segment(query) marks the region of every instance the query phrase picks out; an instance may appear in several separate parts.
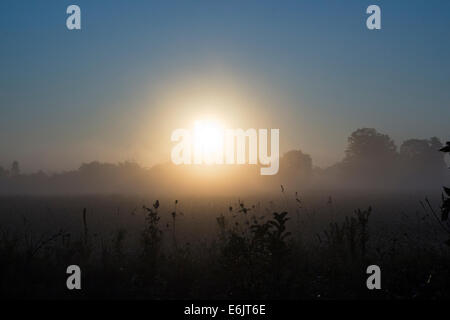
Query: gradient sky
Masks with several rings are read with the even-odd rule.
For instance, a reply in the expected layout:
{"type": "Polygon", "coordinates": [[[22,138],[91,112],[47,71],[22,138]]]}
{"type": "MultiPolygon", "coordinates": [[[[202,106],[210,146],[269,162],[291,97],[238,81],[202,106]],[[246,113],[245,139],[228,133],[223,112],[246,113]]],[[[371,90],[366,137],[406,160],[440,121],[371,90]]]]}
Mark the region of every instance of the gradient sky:
{"type": "Polygon", "coordinates": [[[398,145],[405,139],[437,136],[443,140],[450,139],[450,1],[143,1],[19,1],[1,0],[0,8],[0,165],[7,166],[15,159],[19,160],[24,171],[56,171],[76,168],[86,160],[115,161],[135,160],[146,166],[170,159],[170,130],[188,125],[197,116],[209,111],[224,118],[231,127],[279,128],[282,152],[296,147],[312,155],[314,164],[324,166],[343,158],[347,135],[359,127],[373,127],[390,135],[398,145]],[[382,31],[368,31],[365,25],[366,9],[369,4],[379,4],[382,10],[382,31]],[[69,4],[79,4],[82,12],[82,31],[70,31],[65,28],[66,9],[69,4]]]}

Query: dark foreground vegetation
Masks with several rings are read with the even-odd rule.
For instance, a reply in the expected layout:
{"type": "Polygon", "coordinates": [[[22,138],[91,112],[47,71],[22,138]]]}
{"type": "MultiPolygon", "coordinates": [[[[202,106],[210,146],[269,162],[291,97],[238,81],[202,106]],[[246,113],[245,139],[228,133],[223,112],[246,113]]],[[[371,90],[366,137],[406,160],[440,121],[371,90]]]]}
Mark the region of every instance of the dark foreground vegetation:
{"type": "Polygon", "coordinates": [[[135,207],[136,199],[126,201],[120,197],[56,198],[1,198],[2,222],[0,229],[0,295],[9,298],[116,298],[161,299],[300,299],[431,299],[450,298],[450,249],[445,222],[439,216],[439,206],[432,204],[440,199],[418,201],[405,206],[407,197],[401,199],[402,204],[391,211],[386,210],[391,204],[369,206],[354,210],[347,209],[351,204],[339,205],[339,199],[321,195],[323,202],[312,205],[313,200],[305,200],[295,193],[290,193],[282,188],[281,196],[275,201],[257,201],[250,205],[240,200],[235,202],[219,201],[216,206],[195,207],[196,203],[173,200],[155,201],[145,206],[135,207]],[[66,267],[73,264],[80,265],[82,272],[82,291],[66,289],[66,267]],[[382,289],[369,291],[366,286],[366,267],[372,264],[380,265],[382,273],[382,289]],[[90,205],[85,209],[75,207],[80,201],[90,205]],[[64,218],[59,215],[65,209],[64,218]]]}
{"type": "MultiPolygon", "coordinates": [[[[113,196],[64,196],[54,197],[10,196],[0,198],[0,296],[10,298],[115,298],[148,299],[445,299],[450,298],[450,188],[444,187],[440,198],[432,191],[428,200],[427,193],[396,192],[388,188],[379,188],[383,193],[365,190],[332,196],[325,195],[323,187],[315,196],[288,191],[282,184],[280,195],[233,201],[208,196],[200,200],[190,196],[179,201],[164,199],[149,202],[148,197],[113,196]],[[69,265],[79,265],[82,271],[82,289],[69,291],[66,286],[66,270],[69,265]],[[366,286],[366,268],[373,263],[381,268],[381,290],[368,290],[366,286]]],[[[352,156],[342,163],[356,173],[371,172],[373,158],[358,152],[349,152],[352,156]]],[[[389,146],[393,157],[395,148],[386,136],[369,129],[356,132],[351,138],[350,151],[361,135],[389,146]]],[[[444,154],[450,152],[450,142],[443,146],[432,139],[444,154]]],[[[431,155],[442,168],[442,157],[431,155]]],[[[371,177],[356,175],[360,180],[371,181],[371,177]]],[[[419,142],[421,146],[430,147],[430,142],[419,142]]]]}

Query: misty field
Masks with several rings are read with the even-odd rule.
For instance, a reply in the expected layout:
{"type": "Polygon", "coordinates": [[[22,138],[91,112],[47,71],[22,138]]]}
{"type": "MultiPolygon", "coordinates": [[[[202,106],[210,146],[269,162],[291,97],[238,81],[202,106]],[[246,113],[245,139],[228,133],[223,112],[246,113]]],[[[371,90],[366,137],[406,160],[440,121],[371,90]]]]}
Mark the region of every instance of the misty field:
{"type": "Polygon", "coordinates": [[[337,193],[311,192],[303,195],[281,187],[278,196],[235,198],[205,198],[156,199],[149,196],[10,196],[0,198],[0,292],[2,297],[55,298],[205,299],[400,299],[421,298],[430,299],[450,297],[450,255],[449,236],[436,215],[439,210],[440,199],[435,192],[395,193],[337,193]],[[66,287],[66,267],[72,264],[79,265],[82,271],[82,290],[69,291],[66,287]],[[382,275],[382,289],[369,291],[366,286],[366,267],[372,264],[380,265],[382,275]]]}

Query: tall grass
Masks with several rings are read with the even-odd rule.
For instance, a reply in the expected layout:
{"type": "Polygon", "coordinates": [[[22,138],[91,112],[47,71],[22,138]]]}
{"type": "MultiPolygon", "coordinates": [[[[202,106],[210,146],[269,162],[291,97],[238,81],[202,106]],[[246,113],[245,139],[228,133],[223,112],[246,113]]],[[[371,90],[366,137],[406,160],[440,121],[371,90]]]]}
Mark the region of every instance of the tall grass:
{"type": "MultiPolygon", "coordinates": [[[[317,212],[306,205],[297,192],[291,199],[283,187],[282,206],[274,204],[264,207],[259,203],[251,205],[241,200],[227,207],[218,215],[206,215],[203,219],[215,220],[214,236],[208,239],[199,234],[189,236],[198,239],[194,242],[186,241],[182,222],[193,217],[181,213],[179,200],[168,203],[168,210],[162,210],[160,201],[156,200],[151,206],[143,205],[141,210],[133,210],[129,217],[143,216],[143,223],[136,242],[134,234],[119,224],[111,234],[97,234],[94,229],[95,215],[87,208],[82,209],[80,222],[82,232],[78,235],[61,230],[36,236],[31,225],[26,220],[21,233],[2,226],[0,230],[0,295],[10,297],[65,297],[69,298],[112,297],[160,299],[202,298],[206,299],[249,298],[277,299],[360,298],[450,298],[450,256],[448,248],[397,234],[390,234],[385,230],[375,230],[371,218],[377,213],[371,206],[364,210],[358,209],[349,215],[339,214],[339,208],[333,207],[333,214],[319,217],[317,212]],[[76,293],[65,289],[65,268],[71,264],[79,264],[83,271],[83,291],[76,293]],[[374,263],[380,265],[383,273],[382,291],[369,292],[365,286],[366,266],[374,263]],[[167,220],[167,229],[162,222],[167,220]]],[[[328,209],[334,200],[323,198],[323,206],[328,209]]]]}

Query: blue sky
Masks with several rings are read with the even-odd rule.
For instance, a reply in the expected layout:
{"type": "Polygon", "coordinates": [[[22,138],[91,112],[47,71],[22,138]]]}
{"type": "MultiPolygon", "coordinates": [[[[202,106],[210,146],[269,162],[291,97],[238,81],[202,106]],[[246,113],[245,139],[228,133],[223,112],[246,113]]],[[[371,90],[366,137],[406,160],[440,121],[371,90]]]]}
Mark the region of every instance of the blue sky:
{"type": "MultiPolygon", "coordinates": [[[[358,127],[374,127],[394,138],[398,145],[405,139],[437,136],[449,140],[450,97],[450,1],[117,1],[4,1],[0,3],[0,165],[6,166],[16,158],[25,170],[61,170],[75,168],[84,160],[119,161],[134,159],[147,166],[167,159],[170,142],[167,133],[178,114],[180,118],[190,115],[184,106],[170,110],[162,103],[161,93],[190,90],[192,83],[219,88],[225,84],[256,103],[247,114],[262,114],[259,126],[280,128],[282,149],[300,148],[311,155],[315,164],[325,166],[342,158],[347,136],[358,127]],[[68,31],[65,26],[66,7],[71,4],[80,5],[82,13],[82,31],[68,31]],[[382,9],[382,30],[370,31],[365,27],[366,7],[377,3],[382,9]]],[[[255,124],[248,120],[248,127],[255,124]]]]}

